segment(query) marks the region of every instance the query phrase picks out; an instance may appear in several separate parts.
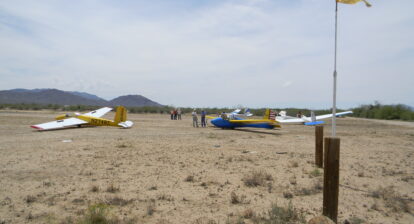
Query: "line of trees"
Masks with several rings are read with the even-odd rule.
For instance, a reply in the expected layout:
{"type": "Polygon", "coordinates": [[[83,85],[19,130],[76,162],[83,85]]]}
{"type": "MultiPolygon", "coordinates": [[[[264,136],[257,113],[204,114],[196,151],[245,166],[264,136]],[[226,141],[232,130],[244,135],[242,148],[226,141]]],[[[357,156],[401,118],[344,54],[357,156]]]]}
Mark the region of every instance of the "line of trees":
{"type": "MultiPolygon", "coordinates": [[[[376,101],[374,104],[362,105],[356,108],[352,108],[353,114],[349,115],[354,117],[369,118],[393,120],[397,120],[414,121],[414,111],[410,107],[401,104],[393,105],[382,105],[376,101]]],[[[25,110],[43,110],[66,111],[91,111],[100,108],[100,106],[72,105],[62,105],[50,104],[46,105],[38,104],[23,104],[0,104],[0,109],[25,110]]],[[[147,106],[142,107],[128,107],[128,111],[131,113],[150,113],[169,114],[171,110],[176,109],[172,106],[155,107],[147,106]]],[[[298,108],[271,108],[278,112],[283,110],[287,112],[287,115],[294,116],[299,112],[310,117],[311,110],[298,108]]],[[[213,108],[197,108],[198,113],[204,110],[209,114],[219,114],[223,112],[229,112],[234,110],[234,108],[219,108],[215,107],[213,108]]],[[[260,108],[258,109],[250,109],[253,114],[257,116],[263,116],[266,109],[264,108],[260,108]]],[[[326,109],[324,110],[314,110],[315,114],[327,114],[331,113],[331,110],[326,109]]],[[[184,114],[193,112],[194,108],[186,107],[180,109],[184,114]]],[[[338,112],[345,111],[339,109],[338,112]]]]}
{"type": "MultiPolygon", "coordinates": [[[[101,107],[99,106],[73,105],[63,105],[49,104],[45,105],[41,104],[27,104],[24,103],[20,104],[0,104],[0,109],[25,110],[43,110],[66,111],[88,111],[98,109],[101,107]]],[[[129,113],[152,113],[169,114],[171,110],[175,110],[175,107],[171,106],[156,107],[150,106],[144,106],[142,107],[128,107],[129,113]]],[[[223,112],[231,112],[236,108],[227,108],[229,107],[221,108],[214,107],[212,108],[197,108],[198,113],[203,110],[210,114],[220,114],[223,112]]],[[[289,114],[293,116],[300,112],[306,115],[310,114],[310,109],[290,108],[273,108],[272,110],[279,111],[285,110],[289,114]]],[[[263,116],[265,112],[266,108],[259,108],[257,109],[250,109],[251,113],[257,116],[263,116]]],[[[188,107],[180,107],[182,113],[190,113],[195,109],[188,107]]],[[[326,113],[330,113],[330,110],[315,110],[316,114],[326,113]]]]}
{"type": "Polygon", "coordinates": [[[351,116],[358,117],[367,118],[382,119],[391,120],[395,120],[414,121],[414,111],[409,107],[405,105],[400,104],[394,105],[381,105],[380,103],[376,102],[373,104],[363,105],[359,106],[361,107],[353,108],[353,115],[351,116]]]}
{"type": "Polygon", "coordinates": [[[0,104],[0,109],[22,110],[44,110],[65,111],[83,111],[94,110],[100,108],[99,106],[76,105],[67,105],[47,104],[28,104],[23,103],[19,104],[0,104]]]}

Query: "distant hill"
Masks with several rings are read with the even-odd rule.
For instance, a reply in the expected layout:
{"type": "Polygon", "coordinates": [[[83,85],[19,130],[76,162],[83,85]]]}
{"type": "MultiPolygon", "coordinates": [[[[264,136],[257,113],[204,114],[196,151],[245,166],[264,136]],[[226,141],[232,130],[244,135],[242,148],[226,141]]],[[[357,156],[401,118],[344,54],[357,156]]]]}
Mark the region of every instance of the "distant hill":
{"type": "Polygon", "coordinates": [[[24,103],[28,104],[32,103],[39,104],[47,104],[70,105],[84,105],[103,106],[108,104],[105,100],[93,100],[83,97],[75,95],[71,93],[55,89],[40,89],[30,90],[18,89],[16,90],[10,90],[0,91],[0,103],[15,104],[24,103]]]}
{"type": "Polygon", "coordinates": [[[95,95],[84,92],[70,91],[72,92],[68,92],[73,94],[75,95],[83,97],[88,99],[97,100],[102,100],[106,101],[105,100],[95,95]]]}
{"type": "Polygon", "coordinates": [[[8,91],[17,92],[40,92],[45,90],[49,90],[47,89],[34,89],[30,90],[26,89],[19,88],[15,89],[13,89],[8,91]]]}
{"type": "Polygon", "coordinates": [[[74,92],[64,91],[56,89],[35,89],[31,90],[23,89],[13,89],[11,90],[6,90],[0,91],[0,104],[19,104],[23,103],[28,104],[46,104],[69,105],[79,105],[102,106],[112,106],[123,105],[128,107],[155,106],[164,106],[156,102],[150,100],[142,96],[138,95],[133,95],[121,96],[114,99],[110,101],[105,100],[95,95],[83,92],[74,92]]]}
{"type": "Polygon", "coordinates": [[[164,106],[147,98],[140,95],[127,95],[125,96],[121,96],[109,101],[112,106],[121,105],[128,107],[147,106],[164,106]]]}

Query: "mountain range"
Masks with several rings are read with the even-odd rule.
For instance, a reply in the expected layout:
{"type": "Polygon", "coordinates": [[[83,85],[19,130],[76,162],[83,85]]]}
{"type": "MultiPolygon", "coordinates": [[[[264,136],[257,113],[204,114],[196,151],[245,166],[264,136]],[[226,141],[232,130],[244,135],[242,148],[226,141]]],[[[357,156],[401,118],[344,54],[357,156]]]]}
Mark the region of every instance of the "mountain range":
{"type": "Polygon", "coordinates": [[[69,105],[79,105],[102,106],[113,106],[122,105],[128,107],[157,106],[164,106],[160,104],[140,95],[130,95],[120,96],[109,101],[92,94],[83,92],[69,91],[64,91],[56,89],[34,89],[30,90],[26,89],[12,89],[10,90],[4,90],[0,91],[0,104],[18,104],[22,103],[31,104],[31,103],[38,104],[46,104],[69,105]]]}

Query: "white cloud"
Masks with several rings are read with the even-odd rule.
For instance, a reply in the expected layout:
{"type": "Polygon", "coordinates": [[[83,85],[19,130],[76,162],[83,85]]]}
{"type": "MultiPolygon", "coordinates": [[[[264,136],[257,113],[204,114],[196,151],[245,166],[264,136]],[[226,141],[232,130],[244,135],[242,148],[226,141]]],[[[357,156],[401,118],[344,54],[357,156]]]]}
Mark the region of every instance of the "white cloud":
{"type": "Polygon", "coordinates": [[[282,87],[286,87],[284,88],[291,86],[292,82],[290,81],[285,81],[282,86],[282,87]]]}
{"type": "MultiPolygon", "coordinates": [[[[287,3],[283,1],[217,1],[209,4],[192,6],[190,2],[140,2],[94,1],[64,2],[54,1],[26,2],[14,1],[0,4],[0,85],[0,89],[21,88],[55,88],[90,92],[109,99],[124,94],[141,94],[161,103],[182,106],[226,106],[240,104],[253,107],[266,106],[296,106],[329,108],[331,103],[333,60],[333,3],[322,1],[297,1],[287,3]],[[279,88],[283,88],[283,97],[279,97],[279,88]]],[[[411,1],[401,1],[379,2],[369,9],[362,5],[340,5],[338,70],[339,74],[338,93],[339,106],[347,107],[379,100],[385,103],[405,103],[413,105],[413,92],[408,83],[414,83],[412,61],[414,54],[412,25],[414,21],[408,5],[414,5],[411,1]]]]}

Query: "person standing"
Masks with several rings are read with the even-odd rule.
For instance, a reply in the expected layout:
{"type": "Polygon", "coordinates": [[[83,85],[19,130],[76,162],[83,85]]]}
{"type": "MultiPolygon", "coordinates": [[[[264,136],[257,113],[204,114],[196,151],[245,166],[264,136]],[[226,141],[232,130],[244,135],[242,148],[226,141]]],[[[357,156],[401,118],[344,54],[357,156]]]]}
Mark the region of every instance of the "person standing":
{"type": "Polygon", "coordinates": [[[226,113],[224,112],[222,112],[221,117],[223,120],[228,120],[228,117],[226,113]]]}
{"type": "Polygon", "coordinates": [[[174,110],[171,110],[170,112],[171,118],[172,121],[174,118],[174,110]]]}
{"type": "Polygon", "coordinates": [[[198,129],[198,119],[197,115],[196,110],[193,110],[192,114],[193,122],[193,127],[197,127],[198,129]]]}
{"type": "Polygon", "coordinates": [[[174,109],[173,113],[174,115],[174,120],[177,120],[177,109],[174,109]]]}
{"type": "Polygon", "coordinates": [[[202,127],[206,127],[206,112],[203,110],[201,113],[201,125],[202,127]]]}
{"type": "Polygon", "coordinates": [[[181,110],[179,107],[177,111],[178,119],[179,120],[181,120],[181,110]]]}

